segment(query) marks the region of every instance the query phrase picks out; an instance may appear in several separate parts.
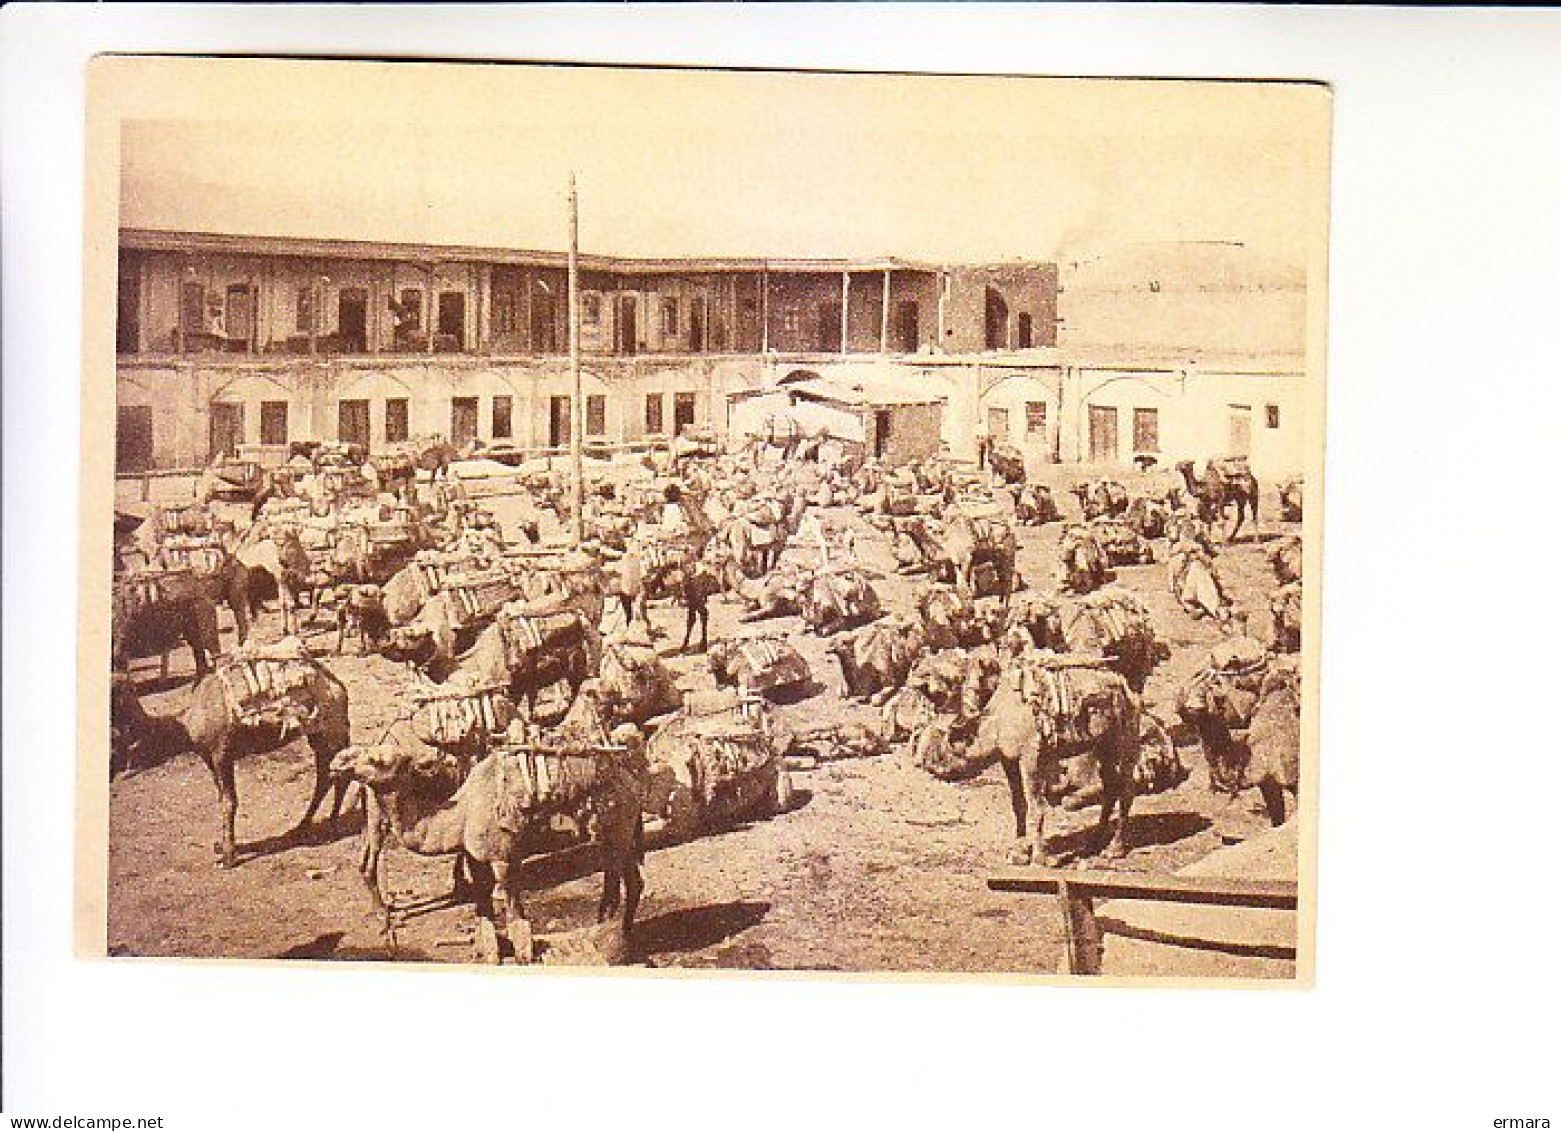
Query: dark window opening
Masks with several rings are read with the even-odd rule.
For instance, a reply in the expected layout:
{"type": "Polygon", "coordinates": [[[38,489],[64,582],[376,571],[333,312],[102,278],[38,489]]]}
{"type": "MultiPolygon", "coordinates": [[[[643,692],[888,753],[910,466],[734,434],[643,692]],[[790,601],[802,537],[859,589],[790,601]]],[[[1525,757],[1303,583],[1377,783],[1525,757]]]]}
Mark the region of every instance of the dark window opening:
{"type": "Polygon", "coordinates": [[[664,430],[664,393],[652,393],[645,396],[645,430],[647,434],[654,435],[662,434],[664,430]]]}
{"type": "Polygon", "coordinates": [[[409,437],[409,402],[407,398],[390,398],[385,401],[385,439],[387,443],[398,443],[406,441],[409,437]]]}
{"type": "Polygon", "coordinates": [[[452,442],[458,447],[476,439],[478,432],[478,397],[453,397],[451,404],[451,430],[452,442]]]}
{"type": "Polygon", "coordinates": [[[466,309],[466,294],[458,291],[448,291],[439,293],[438,300],[437,330],[435,349],[446,352],[462,351],[465,347],[466,309]]]}
{"type": "Polygon", "coordinates": [[[1027,312],[1023,312],[1018,315],[1017,322],[1017,348],[1026,349],[1032,347],[1033,333],[1033,323],[1031,315],[1027,312]]]}
{"type": "Polygon", "coordinates": [[[915,353],[920,348],[919,305],[914,300],[905,300],[897,303],[896,332],[896,345],[900,353],[915,353]]]}
{"type": "Polygon", "coordinates": [[[362,399],[340,400],[338,411],[338,440],[343,443],[357,445],[367,448],[370,442],[369,401],[362,399]]]}
{"type": "Polygon", "coordinates": [[[185,334],[194,334],[202,332],[205,327],[205,287],[197,282],[184,282],[181,292],[180,327],[185,334]]]}
{"type": "Polygon", "coordinates": [[[118,308],[116,328],[116,352],[125,354],[138,352],[140,347],[140,322],[141,284],[138,260],[121,254],[118,261],[118,308]]]}
{"type": "Polygon", "coordinates": [[[513,437],[512,410],[512,398],[508,395],[495,395],[492,400],[492,421],[491,434],[494,439],[507,439],[513,437]]]}
{"type": "Polygon", "coordinates": [[[1009,313],[1007,303],[996,289],[988,286],[985,295],[985,345],[988,350],[1006,349],[1008,345],[1008,321],[1009,313]]]}
{"type": "Polygon", "coordinates": [[[1153,408],[1135,408],[1133,418],[1133,444],[1135,453],[1154,453],[1159,451],[1158,410],[1153,408]]]}
{"type": "Polygon", "coordinates": [[[229,342],[236,346],[248,346],[254,334],[255,324],[255,298],[252,290],[247,284],[234,284],[226,288],[223,318],[223,332],[229,342]]]}
{"type": "Polygon", "coordinates": [[[338,323],[337,336],[340,349],[345,353],[367,353],[367,292],[362,288],[342,288],[338,295],[338,323]]]}
{"type": "Polygon", "coordinates": [[[297,332],[304,334],[312,334],[315,328],[314,300],[315,296],[312,287],[302,286],[298,292],[295,310],[295,328],[297,332]]]}
{"type": "Polygon", "coordinates": [[[684,429],[694,424],[696,403],[695,394],[691,392],[680,392],[675,394],[674,401],[674,434],[681,434],[684,429]]]}
{"type": "Polygon", "coordinates": [[[839,303],[821,303],[818,312],[818,343],[821,352],[840,352],[842,347],[841,307],[839,303]]]}
{"type": "Polygon", "coordinates": [[[582,294],[580,299],[582,324],[588,326],[598,326],[601,319],[601,296],[594,292],[587,292],[582,294]]]}
{"type": "Polygon", "coordinates": [[[606,395],[593,394],[587,396],[585,407],[586,411],[585,432],[587,436],[603,436],[606,432],[606,395]]]}
{"type": "Polygon", "coordinates": [[[688,351],[695,353],[702,352],[705,347],[705,313],[703,304],[699,301],[690,305],[688,324],[688,351]]]}
{"type": "Polygon", "coordinates": [[[620,296],[617,309],[618,314],[615,326],[615,349],[617,353],[625,355],[636,354],[638,345],[638,304],[635,296],[630,294],[620,296]]]}
{"type": "Polygon", "coordinates": [[[676,297],[664,297],[661,302],[662,322],[661,330],[664,336],[675,337],[679,334],[679,312],[678,301],[676,297]]]}
{"type": "Polygon", "coordinates": [[[289,407],[287,401],[263,401],[260,407],[260,441],[261,445],[280,446],[288,443],[288,423],[289,407]]]}
{"type": "Polygon", "coordinates": [[[571,445],[571,398],[567,396],[552,396],[549,402],[549,447],[557,449],[571,445]]]}
{"type": "Polygon", "coordinates": [[[520,272],[512,269],[495,268],[493,275],[492,300],[492,328],[495,333],[514,333],[520,329],[520,320],[522,280],[520,272]]]}
{"type": "Polygon", "coordinates": [[[239,446],[245,442],[245,432],[244,407],[242,403],[217,402],[210,405],[210,431],[209,436],[211,457],[236,455],[239,446]]]}
{"type": "Polygon", "coordinates": [[[541,354],[556,354],[558,341],[555,297],[547,284],[539,279],[533,290],[531,312],[531,344],[533,352],[541,354]]]}
{"type": "Polygon", "coordinates": [[[1280,407],[1277,405],[1266,405],[1266,421],[1268,429],[1278,429],[1280,426],[1280,407]]]}
{"type": "Polygon", "coordinates": [[[117,413],[116,446],[116,471],[124,473],[144,471],[153,466],[153,417],[151,406],[120,406],[117,413]]]}

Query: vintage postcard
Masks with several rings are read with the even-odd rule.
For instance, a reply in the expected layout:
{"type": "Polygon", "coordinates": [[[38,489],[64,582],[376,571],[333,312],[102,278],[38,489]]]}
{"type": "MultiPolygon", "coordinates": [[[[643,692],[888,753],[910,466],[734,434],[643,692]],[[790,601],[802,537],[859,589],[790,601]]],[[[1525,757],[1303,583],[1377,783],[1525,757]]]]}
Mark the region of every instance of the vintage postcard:
{"type": "Polygon", "coordinates": [[[1321,84],[635,69],[618,67],[102,57],[90,72],[82,513],[79,948],[86,955],[978,976],[1308,985],[1313,967],[1329,94],[1321,84]]]}

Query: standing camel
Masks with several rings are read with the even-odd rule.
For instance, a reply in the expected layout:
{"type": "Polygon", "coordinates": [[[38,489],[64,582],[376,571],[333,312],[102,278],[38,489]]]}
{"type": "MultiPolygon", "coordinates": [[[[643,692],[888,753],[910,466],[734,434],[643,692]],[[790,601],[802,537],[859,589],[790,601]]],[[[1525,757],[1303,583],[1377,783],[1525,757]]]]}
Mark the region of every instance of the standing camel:
{"type": "Polygon", "coordinates": [[[499,752],[480,761],[463,781],[455,780],[435,755],[394,745],[347,748],[333,761],[334,772],[364,784],[370,800],[359,860],[360,873],[387,934],[393,939],[393,910],[384,895],[380,866],[384,846],[391,833],[404,848],[423,856],[454,855],[465,863],[475,884],[479,925],[475,946],[477,961],[500,964],[507,941],[518,963],[529,964],[534,958],[534,941],[523,903],[522,865],[526,859],[556,846],[558,838],[551,828],[554,814],[572,815],[583,829],[593,820],[605,879],[596,920],[603,922],[621,907],[620,927],[625,942],[631,933],[642,889],[644,779],[632,748],[626,756],[588,750],[514,755],[499,752]],[[532,772],[545,761],[547,773],[532,772]]]}
{"type": "Polygon", "coordinates": [[[1207,522],[1223,522],[1228,508],[1234,504],[1236,510],[1234,523],[1226,536],[1226,541],[1234,541],[1250,509],[1254,531],[1259,525],[1259,490],[1257,482],[1244,460],[1207,461],[1202,479],[1195,476],[1192,461],[1184,459],[1175,465],[1190,495],[1197,499],[1200,516],[1207,522]]]}
{"type": "MultiPolygon", "coordinates": [[[[153,752],[164,757],[188,750],[196,752],[211,772],[219,803],[218,868],[232,868],[237,862],[235,831],[238,802],[234,768],[238,758],[279,748],[299,737],[305,738],[313,753],[315,768],[314,790],[305,812],[290,836],[296,836],[309,826],[331,783],[331,759],[350,742],[347,689],[330,671],[314,660],[304,660],[308,673],[292,694],[292,700],[304,709],[301,716],[256,718],[243,716],[233,702],[221,671],[197,682],[184,709],[175,716],[131,715],[127,720],[130,726],[150,721],[156,727],[145,735],[126,735],[128,747],[142,750],[154,745],[167,747],[153,752]]],[[[338,782],[331,811],[332,821],[340,814],[346,784],[338,782]]]]}

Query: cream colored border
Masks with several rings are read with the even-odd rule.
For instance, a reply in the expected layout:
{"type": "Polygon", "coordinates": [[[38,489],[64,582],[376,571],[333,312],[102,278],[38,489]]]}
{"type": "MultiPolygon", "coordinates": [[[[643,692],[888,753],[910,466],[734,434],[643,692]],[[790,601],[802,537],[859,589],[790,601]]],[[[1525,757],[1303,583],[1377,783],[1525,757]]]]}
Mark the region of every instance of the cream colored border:
{"type": "MultiPolygon", "coordinates": [[[[82,434],[79,579],[75,951],[82,960],[106,956],[108,672],[115,391],[114,327],[118,229],[120,122],[135,116],[178,117],[181,108],[199,104],[207,117],[225,105],[241,105],[259,89],[282,86],[278,75],[290,67],[335,68],[332,80],[350,81],[353,67],[404,67],[407,80],[444,85],[471,69],[461,64],[361,63],[98,56],[87,69],[86,195],[83,249],[82,434]]],[[[754,978],[840,982],[961,982],[1059,985],[1073,987],[1311,989],[1316,975],[1318,764],[1322,567],[1329,144],[1316,169],[1309,226],[1307,390],[1307,476],[1304,545],[1303,776],[1298,837],[1300,901],[1297,922],[1297,970],[1295,979],[1076,977],[1048,975],[626,969],[504,968],[504,975],[721,979],[754,978]]],[[[208,965],[391,969],[441,972],[473,968],[452,964],[225,959],[174,959],[208,965]]],[[[1330,138],[1331,94],[1325,86],[1297,81],[1296,132],[1314,130],[1330,138]]],[[[1127,79],[1061,80],[1093,84],[1127,79]]],[[[167,962],[163,959],[117,959],[121,962],[167,962]]],[[[1198,80],[1163,80],[1198,87],[1198,80]]]]}

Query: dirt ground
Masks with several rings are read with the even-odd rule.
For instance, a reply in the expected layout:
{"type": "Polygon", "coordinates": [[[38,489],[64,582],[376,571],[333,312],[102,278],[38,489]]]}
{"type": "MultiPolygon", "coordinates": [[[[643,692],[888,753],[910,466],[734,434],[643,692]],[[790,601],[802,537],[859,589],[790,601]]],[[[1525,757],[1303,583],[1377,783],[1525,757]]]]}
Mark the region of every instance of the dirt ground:
{"type": "MultiPolygon", "coordinates": [[[[984,876],[1002,863],[1012,829],[1006,787],[997,767],[966,783],[944,783],[891,757],[826,763],[792,773],[796,804],[782,815],[648,852],[645,892],[631,959],[652,967],[953,972],[1056,972],[1063,948],[1054,900],[989,892],[984,876]]],[[[470,905],[449,906],[451,862],[392,849],[386,855],[386,883],[396,901],[414,907],[392,953],[379,931],[354,866],[360,815],[352,811],[298,844],[284,838],[308,800],[313,762],[301,743],[238,765],[240,867],[226,873],[215,868],[216,795],[205,766],[187,754],[121,778],[111,785],[108,939],[114,955],[468,962],[474,917],[470,905]]],[[[1169,872],[1265,827],[1252,794],[1233,803],[1212,794],[1195,744],[1180,748],[1193,777],[1175,791],[1136,802],[1130,831],[1135,850],[1115,867],[1136,871],[1169,872]]],[[[1148,682],[1145,705],[1169,723],[1175,693],[1221,634],[1182,612],[1168,592],[1164,564],[1119,568],[1118,579],[1148,602],[1173,653],[1148,682]]],[[[533,894],[526,907],[538,932],[564,932],[591,922],[600,885],[585,851],[528,864],[533,894]]],[[[354,741],[375,741],[398,712],[408,674],[384,658],[350,656],[328,660],[350,691],[354,741]]],[[[764,624],[792,639],[813,664],[819,693],[778,709],[799,730],[867,710],[842,699],[839,669],[796,617],[764,624]]],[[[1273,585],[1260,540],[1225,548],[1219,567],[1239,610],[1264,608],[1273,585]]],[[[686,690],[712,684],[703,656],[671,656],[682,635],[682,612],[662,602],[651,607],[661,649],[686,690]]],[[[156,661],[138,661],[134,671],[151,712],[178,709],[188,691],[189,652],[178,651],[167,686],[159,684],[156,661]]],[[[1049,589],[1060,524],[1021,531],[1020,574],[1036,588],[1049,589]]],[[[863,564],[886,575],[879,587],[890,609],[908,610],[913,580],[895,575],[886,538],[875,533],[857,543],[863,564]]],[[[1048,826],[1054,849],[1074,844],[1096,811],[1067,814],[1054,809],[1048,826]]],[[[1049,468],[1046,476],[1067,516],[1078,512],[1065,487],[1092,474],[1088,467],[1049,468]]],[[[719,600],[713,608],[712,638],[736,635],[738,606],[719,600]]],[[[1168,473],[1116,472],[1134,494],[1164,489],[1168,473]]],[[[1262,540],[1292,529],[1277,521],[1273,485],[1263,484],[1262,540]]],[[[491,504],[509,531],[512,505],[498,498],[491,504]]],[[[276,631],[274,610],[261,629],[276,631]]]]}

